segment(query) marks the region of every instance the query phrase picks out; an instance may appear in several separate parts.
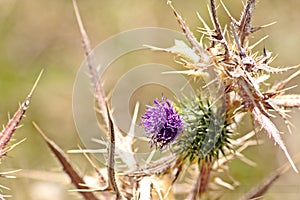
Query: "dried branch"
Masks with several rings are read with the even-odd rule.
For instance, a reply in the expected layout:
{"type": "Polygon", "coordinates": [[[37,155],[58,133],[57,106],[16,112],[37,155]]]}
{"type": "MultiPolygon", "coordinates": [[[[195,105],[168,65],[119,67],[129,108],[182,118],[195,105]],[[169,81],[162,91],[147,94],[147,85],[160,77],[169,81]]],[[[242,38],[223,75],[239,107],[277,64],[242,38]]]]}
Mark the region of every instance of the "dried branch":
{"type": "Polygon", "coordinates": [[[178,157],[174,154],[171,154],[171,155],[160,158],[160,159],[146,165],[147,166],[140,169],[136,169],[133,171],[124,172],[125,175],[130,176],[147,176],[152,175],[165,173],[166,171],[176,164],[177,158],[178,157]]]}
{"type": "Polygon", "coordinates": [[[89,38],[84,27],[79,11],[76,0],[73,0],[73,4],[76,17],[80,31],[82,39],[82,42],[86,57],[90,75],[91,81],[94,88],[94,93],[96,101],[97,101],[100,112],[103,118],[107,128],[109,124],[108,120],[106,104],[106,98],[103,86],[96,69],[96,66],[94,62],[94,59],[91,47],[89,38]]]}
{"type": "Polygon", "coordinates": [[[9,148],[6,148],[7,143],[8,143],[16,129],[17,129],[20,122],[25,113],[29,106],[32,95],[40,79],[43,72],[43,70],[42,70],[39,75],[32,88],[30,92],[14,115],[9,121],[0,134],[0,158],[4,155],[9,151],[9,148]]]}
{"type": "Polygon", "coordinates": [[[257,65],[256,68],[260,70],[262,70],[269,73],[279,73],[286,72],[297,68],[300,66],[295,66],[280,68],[275,68],[270,66],[266,64],[260,64],[262,65],[257,65]]]}
{"type": "Polygon", "coordinates": [[[300,70],[298,70],[298,71],[294,73],[287,78],[279,82],[271,87],[272,88],[268,90],[267,93],[277,93],[284,89],[289,82],[293,79],[297,77],[299,74],[300,76],[300,70]]]}
{"type": "Polygon", "coordinates": [[[201,174],[201,170],[199,168],[199,171],[195,179],[195,181],[188,197],[188,199],[193,200],[197,200],[200,194],[199,193],[201,189],[200,186],[201,188],[201,182],[202,178],[201,174]]]}
{"type": "Polygon", "coordinates": [[[278,106],[287,108],[298,107],[299,109],[300,105],[300,95],[296,94],[289,94],[285,95],[279,95],[271,99],[271,101],[277,105],[278,106]]]}
{"type": "Polygon", "coordinates": [[[252,28],[251,23],[251,21],[254,9],[255,9],[255,0],[247,0],[247,3],[242,14],[238,24],[239,24],[239,29],[238,33],[242,47],[244,45],[245,39],[249,34],[254,32],[257,30],[254,28],[252,28]]]}
{"type": "MultiPolygon", "coordinates": [[[[216,36],[213,36],[213,38],[218,40],[221,44],[223,44],[225,51],[225,59],[228,59],[229,55],[229,52],[228,45],[225,39],[224,38],[220,24],[217,17],[215,4],[215,0],[210,0],[212,16],[212,20],[215,28],[216,36]]],[[[213,40],[212,47],[214,47],[215,43],[213,40]]]]}
{"type": "MultiPolygon", "coordinates": [[[[276,69],[274,68],[268,67],[268,69],[273,69],[270,71],[265,69],[258,65],[254,58],[247,55],[242,46],[241,38],[238,38],[232,25],[234,39],[238,48],[239,55],[241,59],[239,62],[237,62],[233,73],[227,72],[233,78],[235,78],[233,86],[237,88],[237,92],[241,98],[240,100],[245,108],[250,110],[253,116],[255,121],[259,124],[261,128],[265,130],[268,134],[274,141],[282,149],[294,170],[298,172],[280,136],[279,130],[277,128],[270,119],[270,117],[263,103],[267,103],[268,96],[264,96],[260,89],[259,84],[255,79],[255,76],[257,76],[257,70],[262,70],[269,73],[276,69]]],[[[250,3],[255,4],[255,1],[250,0],[247,5],[243,16],[241,22],[245,23],[244,27],[250,27],[250,20],[253,12],[248,10],[254,9],[254,5],[251,6],[250,3]]],[[[273,110],[278,111],[273,107],[271,106],[273,110]]],[[[290,69],[284,69],[285,71],[290,69]]]]}
{"type": "Polygon", "coordinates": [[[55,144],[52,140],[50,140],[38,126],[34,121],[33,124],[34,126],[43,138],[51,150],[59,161],[63,167],[63,169],[65,172],[70,178],[75,187],[79,190],[85,190],[85,192],[81,191],[77,191],[84,197],[85,200],[97,200],[97,197],[91,192],[87,191],[91,189],[89,187],[85,186],[85,183],[81,176],[77,173],[71,164],[69,159],[66,154],[62,151],[62,149],[55,144]]]}
{"type": "Polygon", "coordinates": [[[268,190],[275,181],[279,178],[281,174],[280,173],[276,171],[276,172],[272,174],[264,180],[263,180],[261,184],[254,188],[241,198],[240,200],[245,200],[258,199],[262,198],[262,197],[268,190]]]}
{"type": "Polygon", "coordinates": [[[108,152],[108,164],[107,168],[108,172],[108,181],[110,185],[116,193],[116,199],[123,199],[122,195],[119,190],[116,180],[115,169],[115,135],[114,128],[111,116],[109,112],[109,109],[107,103],[106,105],[107,109],[106,109],[108,113],[107,113],[109,125],[108,127],[109,129],[109,139],[110,137],[108,152]]]}
{"type": "Polygon", "coordinates": [[[291,157],[290,156],[284,143],[280,136],[280,133],[276,127],[270,119],[262,113],[258,107],[254,107],[251,111],[253,116],[255,119],[255,121],[259,123],[259,124],[268,134],[281,149],[284,153],[291,165],[294,170],[294,171],[298,173],[298,171],[291,157]]]}
{"type": "Polygon", "coordinates": [[[287,164],[281,167],[271,174],[260,183],[260,184],[253,188],[243,196],[242,197],[240,200],[245,200],[258,199],[262,197],[264,197],[263,196],[275,182],[279,178],[286,172],[290,169],[290,165],[287,164]]]}
{"type": "Polygon", "coordinates": [[[239,51],[239,55],[241,58],[245,58],[246,57],[246,53],[244,49],[243,49],[241,44],[240,43],[239,39],[236,33],[233,23],[231,23],[232,34],[233,34],[235,42],[237,46],[239,51]]]}
{"type": "Polygon", "coordinates": [[[196,200],[203,195],[203,194],[206,190],[208,186],[210,176],[211,172],[211,163],[209,162],[202,162],[202,163],[198,165],[198,168],[199,172],[196,179],[195,179],[196,181],[190,194],[189,199],[194,200],[196,200]]]}
{"type": "Polygon", "coordinates": [[[201,167],[200,165],[200,169],[201,183],[200,181],[198,196],[201,196],[206,190],[208,186],[210,176],[211,172],[211,164],[208,160],[208,162],[204,163],[202,163],[201,167]]]}
{"type": "Polygon", "coordinates": [[[173,6],[171,1],[169,0],[167,3],[171,8],[172,9],[174,14],[176,17],[176,18],[188,41],[191,45],[191,46],[198,54],[202,60],[200,60],[200,64],[202,62],[206,62],[205,58],[204,60],[203,58],[203,54],[207,55],[206,54],[204,50],[193,34],[190,30],[188,26],[187,26],[185,22],[180,15],[175,9],[173,6]]]}
{"type": "MultiPolygon", "coordinates": [[[[105,95],[102,83],[97,73],[96,67],[94,63],[94,58],[91,49],[90,45],[90,41],[87,34],[80,16],[76,0],[73,0],[74,9],[79,27],[86,56],[92,83],[94,87],[95,98],[106,126],[107,130],[110,125],[108,113],[109,113],[107,105],[107,99],[105,95]]],[[[123,137],[118,127],[113,124],[115,134],[116,144],[123,151],[117,151],[117,152],[122,160],[130,169],[134,169],[136,167],[136,163],[135,159],[133,155],[132,144],[129,140],[133,140],[130,136],[126,137],[127,136],[123,137]]]]}
{"type": "Polygon", "coordinates": [[[221,28],[220,24],[217,17],[215,4],[215,0],[210,0],[211,10],[212,14],[212,18],[215,29],[215,30],[217,34],[215,37],[216,39],[220,41],[224,39],[221,28]]]}

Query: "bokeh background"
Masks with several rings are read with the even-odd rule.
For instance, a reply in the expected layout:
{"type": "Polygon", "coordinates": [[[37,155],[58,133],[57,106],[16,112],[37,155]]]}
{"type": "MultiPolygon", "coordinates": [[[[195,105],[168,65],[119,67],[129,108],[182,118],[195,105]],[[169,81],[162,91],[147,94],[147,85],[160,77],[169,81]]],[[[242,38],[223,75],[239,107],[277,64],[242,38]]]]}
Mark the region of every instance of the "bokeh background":
{"type": "MultiPolygon", "coordinates": [[[[66,151],[70,149],[76,149],[77,145],[81,143],[74,125],[72,111],[72,91],[77,72],[84,59],[84,54],[71,0],[0,0],[0,123],[6,124],[8,119],[7,113],[13,114],[21,101],[25,98],[38,74],[44,68],[44,74],[34,94],[27,116],[22,122],[24,126],[17,130],[13,138],[15,143],[26,137],[24,142],[9,153],[1,162],[1,172],[17,169],[23,169],[23,173],[19,173],[16,179],[0,179],[0,184],[9,187],[11,191],[3,190],[3,193],[12,195],[12,199],[20,200],[67,199],[81,199],[73,192],[66,192],[72,188],[66,177],[62,175],[60,166],[32,125],[32,121],[37,122],[47,134],[53,140],[66,151]],[[48,172],[54,173],[49,176],[48,172]]],[[[135,28],[152,27],[161,27],[181,31],[172,12],[164,0],[143,1],[139,0],[122,1],[114,0],[107,1],[87,0],[78,0],[78,5],[93,47],[109,37],[124,31],[135,28]]],[[[264,47],[278,55],[272,66],[289,66],[299,64],[300,41],[299,14],[300,1],[294,0],[265,0],[258,2],[253,21],[253,25],[261,25],[276,21],[276,24],[253,35],[252,41],[256,41],[264,35],[269,35],[269,38],[256,48],[259,52],[264,47]]],[[[286,162],[282,152],[262,133],[257,135],[257,139],[263,139],[265,143],[259,146],[250,148],[244,153],[258,164],[256,168],[250,167],[239,161],[230,162],[230,174],[239,181],[242,186],[235,191],[226,193],[224,199],[236,199],[274,170],[286,162]]],[[[120,66],[128,67],[149,61],[164,62],[174,66],[173,56],[168,56],[157,53],[148,52],[137,56],[131,55],[114,69],[111,74],[106,75],[105,87],[108,92],[124,71],[120,66]]],[[[300,175],[289,171],[278,180],[264,199],[296,199],[300,194],[300,175]]],[[[205,0],[174,0],[174,5],[194,32],[201,24],[195,13],[200,12],[204,19],[209,19],[205,0]]],[[[299,108],[291,111],[291,121],[295,126],[292,135],[288,133],[281,119],[274,119],[282,131],[287,133],[283,137],[291,155],[299,154],[300,128],[299,124],[300,116],[299,108]]],[[[80,155],[70,155],[75,166],[84,174],[91,175],[89,163],[80,155]]],[[[239,17],[243,6],[241,0],[223,0],[234,17],[239,17]]],[[[218,10],[221,24],[230,22],[221,6],[218,10]]],[[[252,125],[249,118],[240,128],[241,132],[251,131],[252,125]]],[[[283,78],[286,74],[274,76],[271,80],[276,82],[279,78],[283,78]]],[[[148,97],[160,96],[162,92],[154,93],[149,92],[148,97]]],[[[291,85],[299,84],[299,78],[293,80],[291,85]]],[[[289,92],[300,92],[299,87],[289,92]]]]}

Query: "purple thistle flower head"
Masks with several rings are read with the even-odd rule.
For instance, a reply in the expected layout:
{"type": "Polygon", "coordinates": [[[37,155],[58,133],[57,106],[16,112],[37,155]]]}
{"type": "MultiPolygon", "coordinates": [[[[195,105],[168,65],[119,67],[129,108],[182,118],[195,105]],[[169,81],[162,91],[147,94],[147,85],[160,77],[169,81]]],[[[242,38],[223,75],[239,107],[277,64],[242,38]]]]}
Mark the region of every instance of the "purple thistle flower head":
{"type": "Polygon", "coordinates": [[[151,142],[150,140],[151,147],[154,145],[161,150],[174,141],[180,133],[182,133],[184,129],[183,122],[180,116],[172,106],[172,103],[166,98],[162,97],[162,101],[161,102],[154,100],[154,106],[146,106],[148,107],[145,113],[142,117],[141,116],[142,120],[141,124],[143,125],[147,135],[151,135],[151,142]]]}

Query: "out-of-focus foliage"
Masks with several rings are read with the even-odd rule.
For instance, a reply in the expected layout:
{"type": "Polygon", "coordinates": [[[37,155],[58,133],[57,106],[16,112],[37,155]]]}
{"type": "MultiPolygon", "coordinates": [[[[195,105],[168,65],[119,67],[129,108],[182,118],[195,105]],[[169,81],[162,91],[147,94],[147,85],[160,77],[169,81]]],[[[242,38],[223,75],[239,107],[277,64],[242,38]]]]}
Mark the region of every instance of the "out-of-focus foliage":
{"type": "MultiPolygon", "coordinates": [[[[76,132],[72,116],[72,89],[77,70],[84,58],[77,26],[71,1],[51,0],[0,0],[0,7],[0,123],[7,123],[7,112],[14,112],[17,108],[17,103],[24,99],[31,87],[33,81],[41,69],[46,69],[31,103],[30,110],[23,121],[24,127],[18,130],[14,138],[18,141],[26,137],[26,141],[9,153],[9,155],[1,165],[1,171],[14,169],[35,170],[49,170],[58,171],[59,166],[48,150],[44,143],[33,128],[31,121],[35,121],[49,133],[54,133],[50,135],[64,150],[75,148],[80,141],[76,132]]],[[[113,35],[133,28],[154,26],[180,30],[171,10],[164,1],[143,1],[139,0],[123,1],[114,0],[106,1],[91,0],[87,1],[79,0],[78,2],[85,25],[93,44],[97,44],[113,35]]],[[[281,65],[290,66],[300,63],[299,55],[300,49],[299,24],[300,14],[298,10],[300,2],[296,0],[281,1],[277,0],[265,0],[259,2],[254,14],[253,24],[260,26],[277,20],[276,24],[255,34],[253,40],[267,34],[271,36],[256,49],[262,51],[264,46],[280,56],[273,62],[274,66],[281,65]]],[[[275,153],[276,149],[268,139],[265,144],[248,150],[246,153],[249,158],[254,157],[258,164],[255,169],[239,162],[230,163],[232,170],[233,176],[240,180],[242,185],[251,187],[278,166],[275,153]]],[[[1,180],[1,184],[11,188],[10,192],[16,200],[34,199],[32,196],[35,191],[41,191],[45,188],[53,188],[52,192],[61,194],[61,199],[75,198],[73,194],[65,194],[65,189],[54,182],[61,180],[60,176],[56,178],[52,176],[53,182],[34,181],[28,178],[19,178],[15,180],[1,180]]],[[[195,12],[200,12],[203,18],[209,19],[207,12],[207,1],[192,0],[188,1],[172,1],[187,23],[194,32],[200,24],[195,12]]],[[[270,199],[274,198],[295,199],[299,193],[300,177],[292,172],[287,174],[278,181],[268,195],[270,199]]],[[[293,135],[285,135],[285,141],[291,154],[295,154],[300,138],[296,130],[300,128],[298,124],[300,117],[299,113],[290,113],[291,119],[295,126],[293,135]]],[[[160,60],[161,56],[149,51],[147,54],[134,61],[118,61],[113,66],[121,64],[128,66],[134,62],[135,64],[150,61],[160,60]]],[[[109,89],[123,72],[114,67],[107,73],[111,80],[106,80],[105,90],[109,89]]],[[[235,10],[241,10],[242,4],[240,0],[223,0],[237,18],[235,10]]],[[[90,166],[82,156],[71,156],[82,170],[88,173],[90,166]]],[[[221,6],[219,12],[221,24],[229,20],[221,6]]],[[[241,188],[231,195],[232,198],[240,192],[246,192],[248,188],[241,188]]],[[[251,123],[243,125],[245,130],[251,130],[251,123]]],[[[285,161],[280,151],[278,160],[285,161]]],[[[300,79],[295,79],[293,83],[297,84],[300,79]]],[[[278,119],[277,123],[284,123],[278,119]]],[[[266,137],[259,134],[257,137],[266,137]]],[[[298,87],[294,90],[300,91],[298,87]]]]}

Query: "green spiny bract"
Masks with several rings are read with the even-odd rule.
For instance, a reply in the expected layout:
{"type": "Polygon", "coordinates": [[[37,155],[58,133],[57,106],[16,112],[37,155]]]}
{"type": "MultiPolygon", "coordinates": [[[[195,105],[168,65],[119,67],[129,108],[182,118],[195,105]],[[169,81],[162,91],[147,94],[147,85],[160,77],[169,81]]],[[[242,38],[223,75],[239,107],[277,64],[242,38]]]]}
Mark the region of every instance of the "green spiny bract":
{"type": "Polygon", "coordinates": [[[227,117],[222,108],[214,105],[208,100],[203,101],[200,96],[192,100],[186,99],[180,102],[181,111],[179,112],[182,114],[185,125],[185,131],[174,145],[176,150],[179,155],[182,155],[184,159],[187,159],[191,162],[196,161],[200,162],[202,160],[211,161],[218,158],[220,152],[224,155],[223,148],[229,148],[230,144],[229,139],[231,133],[228,126],[227,117]]]}

